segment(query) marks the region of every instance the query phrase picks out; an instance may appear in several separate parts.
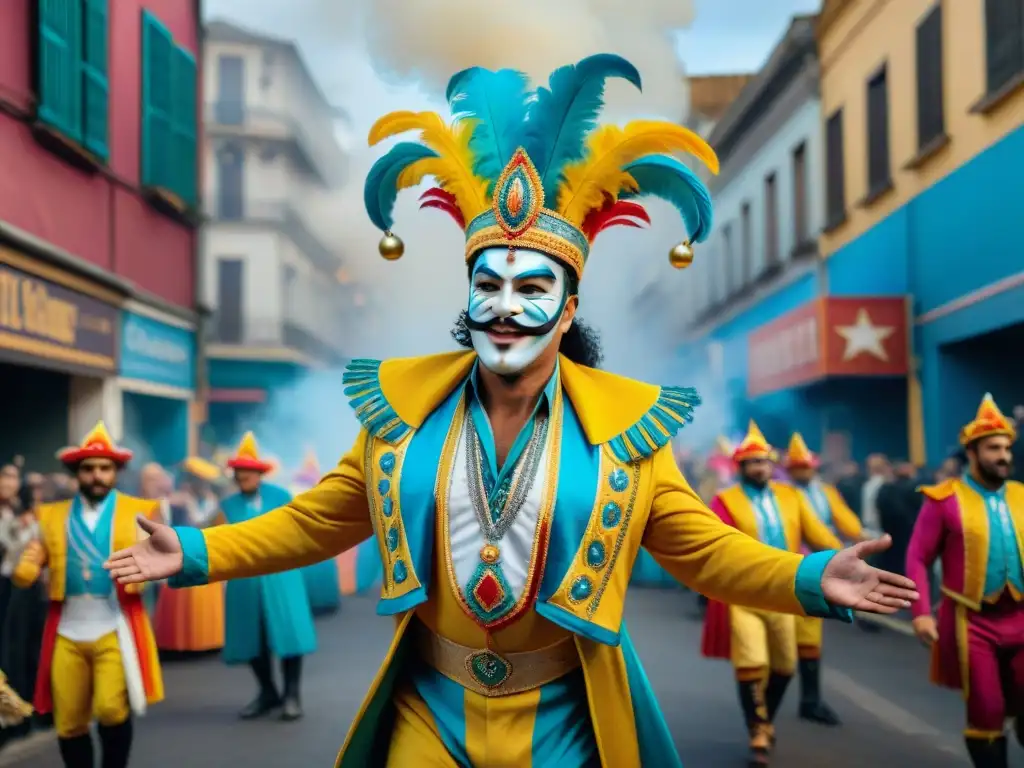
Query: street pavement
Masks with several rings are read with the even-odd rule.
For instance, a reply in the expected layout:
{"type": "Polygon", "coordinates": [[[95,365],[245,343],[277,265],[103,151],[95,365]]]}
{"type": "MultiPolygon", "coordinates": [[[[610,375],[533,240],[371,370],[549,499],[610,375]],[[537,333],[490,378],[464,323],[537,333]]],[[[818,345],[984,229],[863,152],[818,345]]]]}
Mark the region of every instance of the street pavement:
{"type": "MultiPolygon", "coordinates": [[[[226,668],[215,656],[165,663],[167,699],[136,724],[135,768],[221,768],[332,767],[338,749],[385,652],[393,621],[375,616],[372,597],[347,598],[339,614],[319,620],[320,651],[308,659],[304,677],[305,718],[297,723],[239,721],[235,713],[255,692],[247,668],[226,668]]],[[[928,655],[914,639],[888,629],[869,634],[858,627],[829,623],[825,641],[825,696],[845,720],[842,728],[830,729],[802,722],[796,716],[796,681],[778,721],[779,742],[774,765],[796,768],[862,768],[868,765],[922,768],[948,768],[969,765],[961,745],[963,710],[958,694],[931,687],[927,681],[928,655]]],[[[682,591],[634,590],[627,605],[627,622],[687,768],[739,768],[745,764],[744,735],[729,664],[699,657],[700,627],[693,596],[682,591]]],[[[0,768],[61,768],[53,736],[44,734],[0,752],[0,768]]],[[[1012,768],[1024,768],[1024,752],[1014,744],[1012,768]]]]}

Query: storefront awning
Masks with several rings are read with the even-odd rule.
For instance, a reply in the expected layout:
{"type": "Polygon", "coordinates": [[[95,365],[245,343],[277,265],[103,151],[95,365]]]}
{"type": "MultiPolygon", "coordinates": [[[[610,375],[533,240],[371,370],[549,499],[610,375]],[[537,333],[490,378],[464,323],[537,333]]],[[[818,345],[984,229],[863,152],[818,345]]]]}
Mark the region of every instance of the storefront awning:
{"type": "Polygon", "coordinates": [[[831,377],[886,377],[906,375],[908,368],[907,297],[824,297],[813,300],[751,333],[748,338],[748,396],[755,396],[803,385],[831,377]]]}

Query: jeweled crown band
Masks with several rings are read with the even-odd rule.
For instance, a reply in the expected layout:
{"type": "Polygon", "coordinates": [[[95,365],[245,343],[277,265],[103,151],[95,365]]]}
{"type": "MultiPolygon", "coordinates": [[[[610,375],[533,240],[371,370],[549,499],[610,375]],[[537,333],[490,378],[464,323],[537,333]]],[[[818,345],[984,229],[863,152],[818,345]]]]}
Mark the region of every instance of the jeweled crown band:
{"type": "Polygon", "coordinates": [[[499,225],[495,213],[490,210],[481,214],[471,221],[466,228],[466,244],[465,255],[467,263],[483,249],[491,247],[529,248],[540,251],[560,260],[571,267],[578,278],[582,277],[585,264],[589,254],[589,244],[582,232],[556,213],[545,210],[540,211],[533,225],[519,235],[511,236],[499,225]]]}

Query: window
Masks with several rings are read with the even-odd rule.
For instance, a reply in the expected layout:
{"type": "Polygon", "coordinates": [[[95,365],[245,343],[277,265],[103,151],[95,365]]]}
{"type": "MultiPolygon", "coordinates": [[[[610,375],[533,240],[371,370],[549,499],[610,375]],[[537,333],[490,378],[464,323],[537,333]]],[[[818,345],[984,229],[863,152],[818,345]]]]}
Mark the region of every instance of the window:
{"type": "Polygon", "coordinates": [[[229,221],[241,220],[244,216],[244,146],[232,144],[221,148],[217,155],[217,219],[229,221]]]}
{"type": "Polygon", "coordinates": [[[918,148],[923,149],[931,142],[944,135],[943,62],[942,29],[942,5],[938,3],[916,29],[917,113],[918,148]]]}
{"type": "Polygon", "coordinates": [[[726,293],[729,294],[737,288],[734,264],[734,251],[732,239],[732,224],[726,224],[722,230],[723,255],[722,262],[725,273],[726,293]]]}
{"type": "Polygon", "coordinates": [[[777,182],[775,173],[771,173],[765,179],[765,252],[766,266],[774,266],[780,262],[779,254],[778,207],[777,194],[777,182]]]}
{"type": "Polygon", "coordinates": [[[751,220],[751,209],[749,203],[743,203],[741,210],[741,284],[745,287],[751,283],[752,279],[752,243],[751,220]]]}
{"type": "Polygon", "coordinates": [[[239,56],[220,55],[218,59],[216,122],[227,125],[239,125],[244,122],[245,102],[244,97],[245,75],[244,59],[239,56]]]}
{"type": "Polygon", "coordinates": [[[887,70],[884,65],[880,71],[869,80],[867,88],[868,169],[868,196],[876,194],[891,183],[889,149],[887,70]]]}
{"type": "Polygon", "coordinates": [[[827,184],[827,222],[830,227],[836,226],[844,220],[846,211],[845,185],[844,147],[843,112],[840,108],[829,117],[826,126],[826,162],[827,184]]]}
{"type": "Polygon", "coordinates": [[[36,65],[37,119],[79,144],[103,162],[109,159],[108,133],[109,129],[108,40],[108,0],[38,0],[36,25],[38,38],[36,65]]]}
{"type": "Polygon", "coordinates": [[[792,157],[793,191],[794,235],[794,247],[801,247],[808,239],[808,209],[807,184],[806,144],[802,143],[793,150],[792,157]]]}
{"type": "Polygon", "coordinates": [[[989,94],[995,93],[1024,71],[1024,0],[986,0],[985,5],[986,37],[986,62],[987,90],[989,94]]]}
{"type": "Polygon", "coordinates": [[[157,188],[172,193],[191,209],[197,203],[197,72],[195,56],[174,43],[171,34],[162,23],[147,11],[143,11],[142,30],[142,186],[157,188]]]}
{"type": "MultiPolygon", "coordinates": [[[[295,311],[300,309],[299,302],[295,301],[297,270],[293,265],[285,265],[282,267],[283,309],[283,314],[286,320],[292,319],[295,311]]],[[[314,290],[320,287],[321,283],[313,283],[314,290]]]]}
{"type": "Polygon", "coordinates": [[[216,315],[217,340],[224,343],[241,343],[243,339],[243,280],[244,264],[241,258],[221,258],[218,262],[218,280],[217,285],[218,295],[216,315]]]}

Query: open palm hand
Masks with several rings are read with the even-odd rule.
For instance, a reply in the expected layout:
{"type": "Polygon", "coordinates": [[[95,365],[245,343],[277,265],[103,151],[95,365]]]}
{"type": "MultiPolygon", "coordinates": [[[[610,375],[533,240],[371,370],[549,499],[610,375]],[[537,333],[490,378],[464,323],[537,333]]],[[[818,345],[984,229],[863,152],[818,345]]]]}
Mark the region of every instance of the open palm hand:
{"type": "Polygon", "coordinates": [[[177,535],[171,527],[155,522],[144,516],[138,516],[138,525],[149,535],[145,539],[128,548],[116,552],[104,563],[104,567],[118,583],[124,585],[166,579],[180,572],[183,566],[183,552],[177,535]]]}
{"type": "Polygon", "coordinates": [[[876,568],[867,563],[866,559],[888,549],[892,544],[892,538],[887,535],[873,540],[865,541],[844,549],[832,557],[824,572],[821,585],[825,598],[834,605],[858,611],[882,614],[891,614],[908,607],[919,598],[915,583],[906,577],[876,568]]]}

